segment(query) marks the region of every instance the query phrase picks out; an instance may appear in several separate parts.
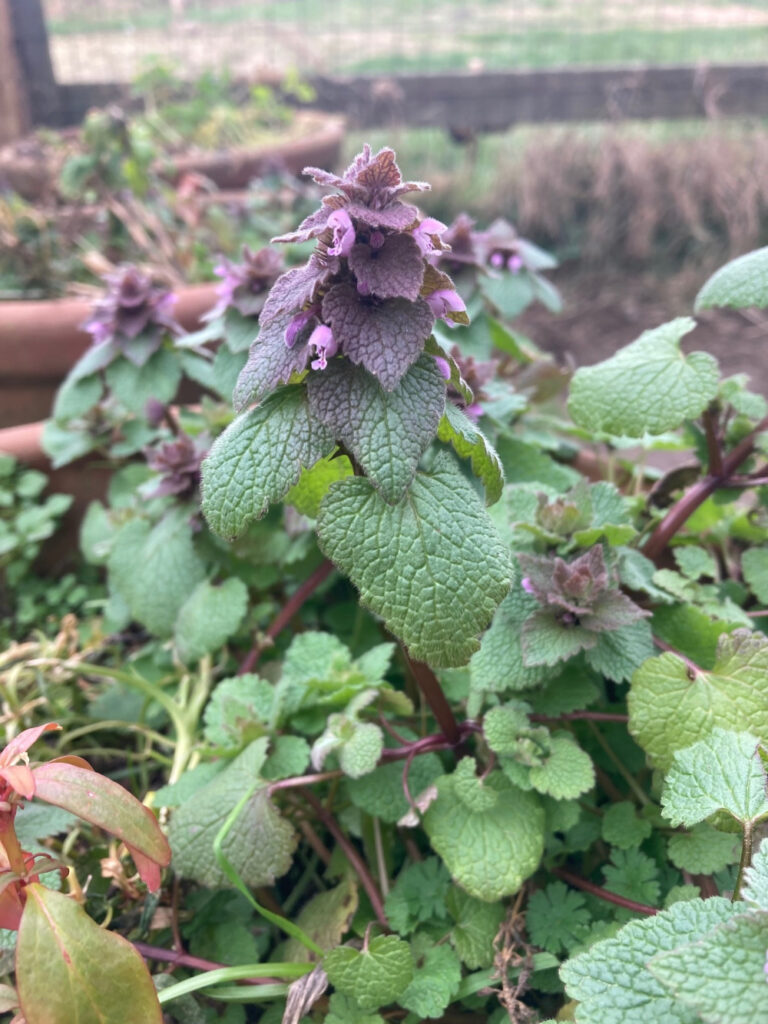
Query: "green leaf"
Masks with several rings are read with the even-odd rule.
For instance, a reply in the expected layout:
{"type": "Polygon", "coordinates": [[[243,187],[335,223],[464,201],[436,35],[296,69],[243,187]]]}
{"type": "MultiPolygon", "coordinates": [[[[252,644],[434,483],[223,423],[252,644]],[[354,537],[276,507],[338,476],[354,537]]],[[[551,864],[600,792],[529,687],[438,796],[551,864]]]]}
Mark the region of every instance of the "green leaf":
{"type": "Polygon", "coordinates": [[[244,315],[233,307],[229,307],[224,314],[224,338],[227,346],[231,352],[236,353],[246,352],[253,343],[258,333],[258,322],[255,317],[244,315]]]}
{"type": "Polygon", "coordinates": [[[497,693],[525,690],[536,686],[557,674],[549,667],[544,665],[528,666],[524,664],[521,645],[521,632],[523,623],[539,606],[538,601],[524,590],[516,578],[509,592],[497,610],[490,627],[482,638],[480,650],[472,657],[470,664],[471,690],[497,693]]]}
{"type": "Polygon", "coordinates": [[[715,664],[719,639],[722,635],[733,631],[735,624],[718,619],[713,619],[705,612],[692,604],[676,604],[671,606],[655,608],[652,622],[653,633],[698,665],[706,669],[711,669],[715,664]]]}
{"type": "Polygon", "coordinates": [[[680,339],[696,326],[691,318],[679,318],[647,332],[604,362],[578,370],[572,379],[568,407],[575,423],[591,431],[640,438],[646,433],[660,434],[680,426],[685,420],[698,416],[716,395],[719,376],[718,362],[708,353],[697,352],[685,357],[679,349],[680,339]]]}
{"type": "Polygon", "coordinates": [[[764,604],[768,604],[768,547],[748,548],[742,555],[741,563],[743,578],[759,601],[764,604]]]}
{"type": "Polygon", "coordinates": [[[490,967],[493,962],[495,950],[493,944],[505,915],[505,907],[499,903],[490,903],[479,900],[453,885],[448,893],[446,900],[446,906],[454,924],[451,934],[451,939],[460,958],[471,971],[490,967]]]}
{"type": "Polygon", "coordinates": [[[19,932],[17,951],[16,976],[19,999],[25,1019],[31,1024],[71,1024],[76,1021],[80,1024],[162,1024],[162,1013],[149,972],[142,958],[129,941],[116,933],[99,927],[72,898],[33,883],[25,888],[27,898],[19,932]]]}
{"type": "Polygon", "coordinates": [[[274,685],[261,679],[256,675],[247,673],[242,675],[221,680],[216,686],[204,711],[204,736],[207,741],[216,746],[237,748],[263,734],[271,721],[275,697],[274,685]]]}
{"type": "Polygon", "coordinates": [[[748,915],[741,914],[715,928],[697,941],[653,957],[648,964],[648,970],[679,1002],[693,1011],[707,1024],[756,1024],[766,1017],[766,951],[768,947],[768,912],[762,911],[748,915]]]}
{"type": "Polygon", "coordinates": [[[457,954],[446,944],[427,949],[422,963],[417,966],[413,979],[406,990],[399,998],[400,1005],[418,1015],[419,1020],[440,1018],[457,993],[461,979],[461,966],[457,954]]]}
{"type": "Polygon", "coordinates": [[[498,795],[493,806],[485,810],[473,810],[458,799],[455,776],[444,776],[437,781],[438,797],[429,807],[424,818],[424,826],[434,850],[441,856],[456,882],[470,894],[482,900],[491,902],[518,891],[524,880],[536,870],[543,851],[544,833],[544,814],[537,798],[512,786],[499,772],[493,772],[485,782],[485,787],[495,790],[498,795]]]}
{"type": "Polygon", "coordinates": [[[498,440],[497,450],[503,466],[505,476],[508,483],[531,483],[548,486],[559,492],[566,491],[576,485],[583,479],[580,474],[568,466],[562,465],[552,458],[537,445],[527,443],[519,438],[504,436],[498,440]]]}
{"type": "Polygon", "coordinates": [[[702,287],[696,298],[694,307],[696,311],[714,307],[723,307],[738,308],[755,307],[762,308],[768,305],[768,247],[750,252],[727,263],[713,274],[702,287]]]}
{"type": "Polygon", "coordinates": [[[676,752],[665,781],[662,797],[662,812],[673,825],[694,825],[720,810],[724,810],[743,824],[751,822],[768,813],[768,801],[766,797],[766,778],[759,752],[759,740],[746,732],[737,733],[714,728],[711,734],[691,746],[676,752]]]}
{"type": "Polygon", "coordinates": [[[705,901],[682,901],[652,917],[630,922],[614,937],[598,942],[586,952],[568,961],[559,969],[569,997],[579,1002],[579,1015],[588,1024],[696,1024],[698,1017],[679,1003],[646,967],[650,959],[660,953],[694,941],[734,915],[734,905],[724,898],[716,897],[705,901]]]}
{"type": "Polygon", "coordinates": [[[77,379],[68,378],[61,386],[56,395],[52,414],[55,419],[61,421],[79,418],[84,415],[97,404],[103,394],[104,386],[102,379],[98,374],[77,379]]]}
{"type": "Polygon", "coordinates": [[[353,997],[345,996],[339,993],[334,993],[331,997],[329,1003],[329,1012],[325,1019],[324,1024],[385,1024],[384,1019],[378,1014],[363,1014],[359,1005],[353,997]]]}
{"type": "Polygon", "coordinates": [[[263,766],[262,773],[264,778],[271,781],[301,775],[305,772],[310,760],[310,748],[308,743],[302,736],[284,735],[272,737],[272,745],[270,754],[263,766]]]}
{"type": "Polygon", "coordinates": [[[485,490],[487,505],[493,505],[501,496],[504,484],[504,476],[500,459],[480,429],[456,406],[450,402],[445,405],[445,411],[437,429],[437,435],[440,440],[451,445],[459,457],[470,459],[473,474],[482,482],[485,490]]]}
{"type": "Polygon", "coordinates": [[[111,363],[106,370],[107,385],[115,396],[127,410],[139,414],[143,413],[145,407],[150,398],[166,404],[174,398],[180,382],[182,373],[180,364],[175,354],[166,348],[162,348],[151,356],[145,364],[139,367],[126,358],[120,358],[111,363]]]}
{"type": "Polygon", "coordinates": [[[754,853],[751,865],[745,871],[745,883],[742,889],[742,899],[762,910],[768,910],[768,840],[764,839],[760,845],[759,849],[754,853]]]}
{"type": "Polygon", "coordinates": [[[694,581],[703,576],[708,576],[714,579],[718,579],[718,572],[715,560],[711,553],[699,546],[677,546],[673,551],[674,557],[682,573],[694,581]]]}
{"type": "Polygon", "coordinates": [[[534,788],[540,793],[547,794],[557,799],[572,799],[588,791],[594,785],[595,777],[594,769],[590,756],[567,734],[562,733],[552,736],[549,753],[540,765],[534,765],[530,768],[529,779],[534,788]]]}
{"type": "Polygon", "coordinates": [[[218,587],[206,581],[200,583],[182,606],[175,624],[174,635],[179,656],[182,662],[189,663],[217,650],[236,632],[242,621],[248,607],[248,590],[243,581],[237,578],[230,578],[218,587]]]}
{"type": "Polygon", "coordinates": [[[323,965],[331,984],[342,994],[354,997],[363,1010],[376,1009],[399,998],[407,988],[414,974],[414,963],[409,944],[394,936],[377,936],[370,940],[367,949],[359,951],[347,946],[342,946],[330,951],[324,958],[323,965]]]}
{"type": "Polygon", "coordinates": [[[311,418],[304,387],[286,387],[271,395],[259,406],[245,413],[233,422],[215,442],[210,454],[203,464],[203,510],[212,530],[230,539],[239,534],[251,520],[261,518],[271,504],[281,499],[299,479],[302,468],[310,467],[333,448],[333,438],[327,430],[311,418]]]}
{"type": "MultiPolygon", "coordinates": [[[[347,789],[354,805],[373,817],[380,818],[383,822],[394,824],[409,811],[409,805],[403,791],[403,765],[397,761],[376,768],[373,772],[358,779],[347,781],[347,789]]],[[[427,754],[415,758],[409,772],[409,789],[414,797],[421,793],[443,773],[442,765],[436,754],[427,754]]],[[[405,738],[416,739],[414,735],[407,735],[407,730],[401,730],[405,738]]]]}
{"type": "Polygon", "coordinates": [[[534,892],[529,899],[526,916],[527,931],[533,944],[554,954],[568,951],[581,944],[589,931],[592,918],[584,897],[581,893],[570,889],[560,880],[547,884],[545,889],[534,892]]]}
{"type": "Polygon", "coordinates": [[[205,567],[194,549],[188,509],[175,506],[154,526],[139,518],[129,521],[120,531],[115,539],[108,562],[111,584],[125,600],[134,618],[160,637],[170,637],[180,609],[195,588],[205,578],[205,567]]]}
{"type": "Polygon", "coordinates": [[[720,637],[716,664],[711,671],[697,670],[670,652],[645,661],[634,675],[628,698],[629,730],[658,767],[667,768],[672,761],[675,752],[691,745],[709,734],[715,726],[736,731],[749,731],[762,741],[768,738],[768,641],[766,637],[743,630],[738,630],[720,637]]]}
{"type": "Polygon", "coordinates": [[[254,741],[229,765],[172,814],[169,833],[176,873],[209,887],[226,886],[229,882],[217,863],[213,848],[214,840],[230,813],[247,791],[253,793],[225,839],[222,850],[245,884],[251,887],[270,885],[290,868],[297,839],[292,826],[282,818],[269,799],[265,784],[258,775],[266,759],[268,740],[264,737],[254,741]]]}
{"type": "MultiPolygon", "coordinates": [[[[358,907],[358,890],[355,878],[351,874],[335,887],[312,897],[301,910],[296,919],[296,925],[322,949],[332,949],[338,946],[347,932],[358,907]]],[[[289,939],[280,949],[280,958],[292,962],[303,962],[317,959],[315,955],[296,939],[289,939]]]]}
{"type": "Polygon", "coordinates": [[[419,924],[425,923],[434,918],[441,920],[447,917],[446,899],[451,883],[450,876],[441,861],[435,857],[428,857],[424,861],[408,865],[400,872],[394,885],[385,899],[385,909],[387,917],[393,929],[404,936],[415,930],[419,924]]]}
{"type": "Polygon", "coordinates": [[[694,874],[710,875],[738,861],[741,847],[740,836],[719,831],[707,823],[702,823],[695,825],[689,832],[678,832],[668,838],[667,849],[669,860],[676,867],[694,874]]]}
{"type": "Polygon", "coordinates": [[[299,480],[287,493],[283,499],[284,503],[293,506],[300,514],[314,519],[318,515],[320,503],[333,482],[354,474],[352,465],[345,455],[320,459],[311,468],[302,470],[299,480]]]}
{"type": "Polygon", "coordinates": [[[316,740],[312,750],[312,762],[315,770],[320,770],[323,766],[327,754],[334,751],[338,754],[340,766],[345,775],[353,779],[359,778],[371,772],[375,769],[383,748],[383,734],[381,728],[373,723],[357,721],[353,716],[337,714],[329,717],[327,727],[323,734],[316,740]]]}
{"type": "Polygon", "coordinates": [[[640,903],[656,905],[660,894],[660,886],[657,880],[658,870],[656,862],[636,848],[626,850],[614,849],[611,854],[612,863],[604,866],[605,887],[610,891],[640,903]]]}
{"type": "Polygon", "coordinates": [[[602,837],[609,844],[620,849],[627,849],[638,846],[651,834],[652,828],[651,822],[637,816],[634,805],[626,800],[610,805],[607,809],[602,820],[602,837]]]}
{"type": "Polygon", "coordinates": [[[321,505],[317,528],[322,551],[342,569],[359,589],[362,604],[383,617],[386,626],[406,644],[412,657],[442,668],[464,664],[479,646],[477,635],[486,626],[508,588],[511,571],[509,557],[471,487],[447,453],[437,455],[431,473],[418,473],[402,501],[393,507],[385,503],[367,480],[355,476],[334,484],[321,505]]]}
{"type": "Polygon", "coordinates": [[[492,786],[486,786],[483,781],[477,775],[477,764],[475,758],[467,756],[460,759],[451,777],[453,782],[453,789],[456,796],[466,808],[482,812],[489,811],[496,805],[498,798],[498,791],[492,786]]]}
{"type": "Polygon", "coordinates": [[[525,272],[516,274],[503,273],[496,277],[483,277],[480,284],[481,290],[484,296],[496,310],[506,319],[513,319],[526,309],[536,297],[532,277],[525,272]]]}
{"type": "Polygon", "coordinates": [[[376,378],[362,368],[346,362],[332,361],[324,372],[310,376],[307,387],[311,414],[328,429],[332,436],[349,450],[386,501],[393,504],[399,501],[412,480],[419,460],[435,436],[445,404],[445,382],[433,358],[422,354],[391,391],[385,390],[376,378]]]}

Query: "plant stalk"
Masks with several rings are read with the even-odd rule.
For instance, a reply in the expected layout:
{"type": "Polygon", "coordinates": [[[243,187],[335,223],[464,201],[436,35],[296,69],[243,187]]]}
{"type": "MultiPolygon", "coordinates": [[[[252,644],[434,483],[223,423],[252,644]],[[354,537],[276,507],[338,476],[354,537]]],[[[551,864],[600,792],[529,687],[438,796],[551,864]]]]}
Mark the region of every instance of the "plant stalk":
{"type": "Polygon", "coordinates": [[[426,663],[412,660],[406,650],[402,648],[405,659],[415,680],[427,702],[444,736],[452,746],[458,745],[462,738],[458,724],[446,697],[434,672],[426,663]]]}

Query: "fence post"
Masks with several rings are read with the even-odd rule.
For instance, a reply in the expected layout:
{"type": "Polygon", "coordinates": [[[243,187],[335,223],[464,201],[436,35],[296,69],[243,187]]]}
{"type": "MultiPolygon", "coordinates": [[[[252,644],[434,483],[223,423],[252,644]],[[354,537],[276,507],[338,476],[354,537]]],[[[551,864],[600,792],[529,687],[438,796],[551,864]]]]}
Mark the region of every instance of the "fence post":
{"type": "Polygon", "coordinates": [[[30,129],[31,114],[21,69],[16,52],[10,0],[0,0],[0,144],[12,141],[30,129]]]}
{"type": "Polygon", "coordinates": [[[42,0],[8,0],[17,60],[27,98],[28,114],[32,124],[56,124],[59,109],[59,94],[53,71],[49,48],[49,43],[42,0]]]}

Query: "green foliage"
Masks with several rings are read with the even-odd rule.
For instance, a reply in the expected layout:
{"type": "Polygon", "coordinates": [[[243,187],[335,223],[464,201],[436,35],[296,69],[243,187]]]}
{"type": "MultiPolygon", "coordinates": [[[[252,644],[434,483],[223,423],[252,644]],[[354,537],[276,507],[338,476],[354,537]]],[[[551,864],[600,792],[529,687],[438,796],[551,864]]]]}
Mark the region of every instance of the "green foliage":
{"type": "Polygon", "coordinates": [[[431,473],[418,473],[405,497],[396,506],[387,505],[367,481],[355,477],[335,483],[321,504],[318,528],[320,544],[328,556],[347,573],[359,589],[361,602],[382,617],[389,629],[402,638],[413,657],[436,666],[463,665],[478,647],[477,634],[487,625],[508,588],[510,573],[508,557],[469,484],[465,482],[450,456],[442,454],[436,458],[431,473]]]}
{"type": "Polygon", "coordinates": [[[341,994],[354,998],[362,1010],[372,1010],[401,997],[410,984],[414,974],[414,961],[409,945],[395,936],[376,936],[361,952],[347,946],[338,947],[327,954],[323,961],[323,966],[331,983],[341,994]]]}
{"type": "Polygon", "coordinates": [[[385,902],[385,909],[391,925],[400,934],[405,936],[412,932],[421,924],[435,918],[439,920],[447,917],[446,899],[450,888],[450,876],[439,859],[435,857],[428,857],[424,861],[407,866],[399,875],[385,902]]]}
{"type": "Polygon", "coordinates": [[[695,308],[699,310],[715,307],[748,308],[753,307],[763,308],[768,304],[768,291],[765,283],[768,264],[768,247],[745,254],[731,261],[715,272],[703,286],[696,297],[695,308]]]}
{"type": "Polygon", "coordinates": [[[583,895],[567,888],[565,884],[556,880],[532,894],[527,904],[527,926],[531,940],[535,945],[556,955],[563,951],[570,952],[582,942],[589,930],[591,915],[588,909],[583,895]]]}
{"type": "Polygon", "coordinates": [[[491,505],[501,497],[504,482],[503,471],[499,457],[481,431],[464,413],[452,404],[448,403],[436,434],[440,440],[450,444],[459,457],[470,459],[473,474],[484,484],[487,505],[491,505]]]}
{"type": "Polygon", "coordinates": [[[215,587],[206,582],[200,583],[181,607],[174,628],[174,636],[181,661],[190,662],[220,648],[238,628],[246,612],[248,604],[248,594],[246,586],[239,578],[227,579],[220,587],[215,587]]]}
{"type": "Polygon", "coordinates": [[[625,801],[613,804],[607,809],[602,820],[602,835],[604,840],[611,845],[623,850],[638,846],[649,837],[652,831],[651,821],[638,817],[634,807],[630,802],[625,801]]]}
{"type": "Polygon", "coordinates": [[[659,434],[677,427],[685,420],[699,415],[716,395],[718,378],[718,363],[710,354],[698,352],[684,357],[679,350],[680,339],[696,326],[691,318],[680,318],[653,330],[647,331],[636,341],[602,363],[578,370],[572,380],[568,408],[576,423],[594,432],[601,431],[616,435],[638,437],[648,434],[659,434]]]}

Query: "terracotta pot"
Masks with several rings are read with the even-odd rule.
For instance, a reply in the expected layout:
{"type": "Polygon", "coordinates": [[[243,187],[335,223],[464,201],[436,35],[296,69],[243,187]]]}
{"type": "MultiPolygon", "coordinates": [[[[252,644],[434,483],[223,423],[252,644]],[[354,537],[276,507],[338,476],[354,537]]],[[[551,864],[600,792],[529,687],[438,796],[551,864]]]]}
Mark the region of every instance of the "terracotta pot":
{"type": "Polygon", "coordinates": [[[49,483],[45,493],[60,493],[72,495],[75,501],[65,515],[60,528],[50,540],[46,541],[36,563],[36,568],[48,571],[62,569],[72,562],[78,549],[78,538],[80,525],[88,505],[91,501],[105,499],[112,469],[96,458],[86,457],[59,469],[53,469],[41,446],[44,422],[37,422],[0,429],[0,453],[11,454],[25,465],[43,471],[49,475],[49,483]]]}
{"type": "Polygon", "coordinates": [[[158,167],[160,174],[176,185],[186,174],[200,174],[210,179],[221,189],[243,189],[251,180],[277,168],[298,176],[306,166],[333,167],[339,161],[345,130],[345,120],[340,117],[307,111],[297,113],[288,138],[284,141],[267,143],[258,147],[212,152],[188,153],[166,159],[158,167]]]}
{"type": "MultiPolygon", "coordinates": [[[[43,301],[15,301],[0,303],[0,428],[33,422],[49,415],[55,392],[71,367],[90,344],[90,337],[79,328],[89,313],[90,303],[79,298],[43,301]]],[[[200,327],[200,317],[214,305],[216,298],[214,282],[180,288],[176,311],[177,320],[189,331],[200,327]]]]}

